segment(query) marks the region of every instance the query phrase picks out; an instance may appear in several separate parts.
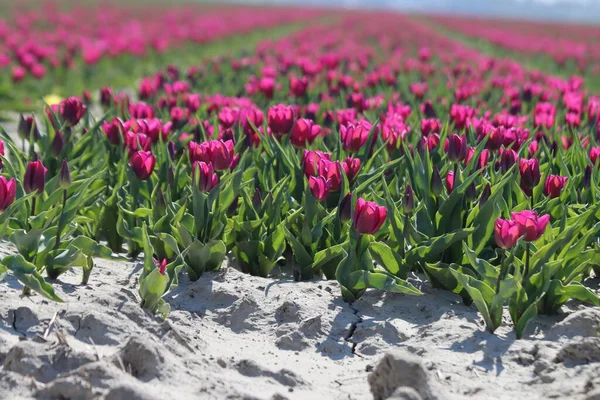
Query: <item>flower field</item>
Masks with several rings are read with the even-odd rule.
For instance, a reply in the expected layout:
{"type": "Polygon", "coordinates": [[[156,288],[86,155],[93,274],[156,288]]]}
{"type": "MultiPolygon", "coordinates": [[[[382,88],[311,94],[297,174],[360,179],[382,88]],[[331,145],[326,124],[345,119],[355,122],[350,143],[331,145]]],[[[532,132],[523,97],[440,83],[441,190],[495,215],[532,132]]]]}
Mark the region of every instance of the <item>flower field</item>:
{"type": "MultiPolygon", "coordinates": [[[[140,5],[125,7],[80,6],[64,12],[50,3],[0,24],[0,109],[25,111],[1,130],[0,233],[11,244],[0,264],[4,295],[66,308],[74,299],[64,289],[64,278],[93,289],[97,278],[108,284],[106,262],[136,276],[131,288],[140,313],[154,322],[181,318],[181,290],[209,291],[224,269],[235,269],[252,282],[285,283],[305,292],[310,284],[328,285],[333,300],[355,311],[379,293],[387,306],[414,304],[429,296],[454,296],[458,307],[472,310],[489,337],[533,338],[553,319],[575,305],[586,311],[600,305],[595,277],[600,268],[600,94],[591,90],[598,59],[593,40],[600,32],[596,27],[572,28],[558,42],[555,25],[476,21],[469,23],[449,17],[415,18],[398,14],[231,7],[140,5]],[[550,56],[557,62],[547,70],[531,67],[531,62],[507,57],[506,49],[530,61],[550,56]],[[459,37],[463,35],[487,42],[484,50],[459,37]]],[[[361,357],[353,341],[359,317],[342,341],[351,343],[350,357],[361,357]]],[[[389,398],[381,394],[370,384],[375,398],[389,398]]]]}

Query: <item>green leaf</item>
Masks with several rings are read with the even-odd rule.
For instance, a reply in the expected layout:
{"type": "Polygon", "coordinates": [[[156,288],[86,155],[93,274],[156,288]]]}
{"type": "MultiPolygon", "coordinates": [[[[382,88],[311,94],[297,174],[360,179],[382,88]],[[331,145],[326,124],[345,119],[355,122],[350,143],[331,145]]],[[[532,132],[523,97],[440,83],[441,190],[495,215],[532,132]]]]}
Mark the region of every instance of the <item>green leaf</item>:
{"type": "Polygon", "coordinates": [[[563,304],[572,299],[583,301],[595,306],[600,306],[600,299],[593,291],[579,283],[571,283],[565,286],[562,282],[556,279],[551,280],[549,288],[544,299],[544,313],[553,314],[557,312],[563,304]]]}
{"type": "Polygon", "coordinates": [[[471,277],[452,269],[450,271],[457,280],[465,289],[468,293],[473,301],[476,307],[482,316],[486,324],[488,330],[493,333],[498,328],[499,324],[496,319],[492,318],[489,307],[495,294],[493,289],[484,283],[476,280],[471,277]]]}
{"type": "Polygon", "coordinates": [[[466,238],[474,232],[476,228],[472,226],[472,228],[461,229],[433,238],[427,243],[419,246],[408,251],[405,259],[408,264],[413,265],[418,262],[434,262],[438,259],[440,254],[454,244],[466,238]]]}
{"type": "Polygon", "coordinates": [[[144,222],[141,229],[142,233],[142,242],[144,254],[144,273],[146,274],[156,268],[153,257],[154,257],[154,250],[150,241],[149,234],[148,236],[147,226],[145,222],[144,222]]]}
{"type": "Polygon", "coordinates": [[[575,232],[580,230],[581,228],[593,214],[594,210],[590,210],[577,217],[576,221],[566,229],[560,232],[552,241],[541,248],[531,257],[531,272],[537,271],[551,259],[557,251],[564,247],[576,237],[575,232]]]}
{"type": "Polygon", "coordinates": [[[238,196],[240,191],[244,186],[242,182],[244,169],[240,167],[245,158],[243,156],[237,169],[227,177],[227,181],[223,181],[221,191],[219,198],[219,208],[218,212],[225,213],[231,206],[235,200],[238,196]]]}
{"type": "Polygon", "coordinates": [[[205,272],[219,269],[226,256],[226,247],[223,241],[212,241],[204,244],[197,240],[194,240],[184,251],[185,256],[184,259],[188,274],[191,280],[195,281],[205,272]]]}
{"type": "MultiPolygon", "coordinates": [[[[89,187],[97,178],[98,174],[94,174],[94,175],[84,181],[76,194],[68,198],[63,209],[62,210],[58,222],[57,229],[60,234],[64,229],[73,219],[82,206],[87,199],[86,195],[89,187]]],[[[103,173],[101,171],[99,174],[103,173]]]]}
{"type": "Polygon", "coordinates": [[[406,279],[410,271],[410,266],[403,262],[402,258],[387,245],[384,243],[375,241],[370,243],[369,249],[376,262],[383,267],[390,273],[402,279],[406,279]]]}
{"type": "Polygon", "coordinates": [[[133,211],[123,210],[125,213],[134,217],[142,218],[146,218],[151,215],[152,215],[152,209],[146,208],[139,208],[133,211]]]}
{"type": "Polygon", "coordinates": [[[112,253],[111,249],[105,246],[98,243],[92,239],[88,237],[84,236],[78,236],[70,242],[70,245],[80,249],[85,255],[89,255],[108,259],[112,257],[112,253]]]}
{"type": "Polygon", "coordinates": [[[464,289],[462,285],[458,281],[451,272],[451,267],[459,270],[460,266],[453,264],[448,264],[440,262],[435,263],[423,263],[422,266],[424,271],[433,287],[439,288],[443,288],[457,294],[461,293],[464,289]]]}
{"type": "MultiPolygon", "coordinates": [[[[360,196],[363,191],[368,188],[372,190],[374,189],[373,184],[376,181],[388,170],[391,169],[403,161],[403,158],[401,157],[390,162],[380,167],[376,170],[371,173],[364,175],[367,179],[359,184],[353,191],[353,195],[360,196]]],[[[357,179],[361,178],[363,175],[361,174],[357,179]]]]}
{"type": "Polygon", "coordinates": [[[263,254],[267,257],[272,260],[279,259],[285,249],[285,241],[284,226],[280,223],[275,230],[271,234],[265,238],[264,243],[264,249],[263,254]]]}
{"type": "Polygon", "coordinates": [[[313,263],[313,259],[299,240],[285,227],[283,229],[286,238],[291,248],[295,258],[298,264],[303,268],[310,267],[313,263]]]}
{"type": "Polygon", "coordinates": [[[495,286],[497,282],[497,278],[499,273],[499,269],[494,266],[487,261],[483,259],[478,258],[476,252],[470,249],[467,244],[463,242],[463,247],[464,255],[466,259],[480,277],[484,278],[487,283],[492,286],[495,286]]]}
{"type": "Polygon", "coordinates": [[[571,260],[580,256],[581,254],[589,244],[597,235],[600,230],[600,222],[598,222],[590,229],[584,234],[582,238],[577,241],[574,245],[564,248],[559,254],[557,258],[564,258],[566,263],[571,260]]]}
{"type": "Polygon", "coordinates": [[[160,274],[159,270],[156,268],[146,276],[140,278],[140,286],[139,293],[142,300],[142,307],[147,309],[153,312],[157,311],[159,302],[162,297],[168,288],[169,278],[167,275],[160,274]]]}
{"type": "Polygon", "coordinates": [[[44,262],[47,274],[51,279],[56,279],[60,275],[68,271],[72,267],[77,266],[82,268],[87,266],[87,256],[78,248],[69,244],[68,248],[50,251],[46,256],[44,262]]]}
{"type": "Polygon", "coordinates": [[[442,204],[439,209],[438,214],[442,216],[450,216],[454,210],[458,202],[462,199],[463,195],[466,190],[471,184],[479,175],[477,174],[472,174],[465,179],[461,184],[452,191],[448,197],[442,204]]]}
{"type": "Polygon", "coordinates": [[[348,244],[348,242],[344,242],[327,248],[317,252],[314,257],[312,267],[315,272],[320,269],[328,263],[338,257],[344,256],[346,253],[344,249],[348,244]]]}
{"type": "Polygon", "coordinates": [[[3,238],[9,225],[10,219],[13,215],[18,212],[20,207],[23,206],[24,202],[28,200],[33,197],[37,193],[33,192],[17,199],[7,208],[2,212],[0,214],[0,238],[3,238]]]}
{"type": "Polygon", "coordinates": [[[368,288],[372,288],[390,292],[407,294],[412,295],[421,295],[422,293],[410,283],[406,281],[381,272],[376,272],[360,270],[351,273],[346,279],[347,288],[352,290],[354,292],[368,288]]]}
{"type": "Polygon", "coordinates": [[[488,241],[494,233],[495,223],[497,219],[501,216],[501,209],[498,203],[498,199],[503,193],[504,187],[513,177],[509,175],[500,182],[492,187],[492,193],[488,199],[481,208],[477,205],[474,211],[476,214],[471,224],[466,225],[478,227],[471,237],[473,248],[476,254],[481,253],[488,241]]]}
{"type": "Polygon", "coordinates": [[[24,230],[14,230],[8,239],[16,246],[19,253],[26,256],[30,259],[34,258],[38,251],[39,244],[43,233],[43,229],[33,229],[28,232],[24,230]]]}
{"type": "Polygon", "coordinates": [[[63,302],[61,298],[56,295],[52,286],[46,282],[36,269],[35,265],[25,260],[23,256],[19,254],[5,257],[2,261],[2,265],[12,272],[16,279],[20,281],[25,286],[45,297],[56,302],[63,302]]]}
{"type": "Polygon", "coordinates": [[[515,328],[515,332],[517,339],[521,339],[524,332],[529,322],[534,319],[537,315],[538,303],[538,299],[532,303],[526,308],[524,312],[519,318],[517,322],[513,321],[515,328]]]}

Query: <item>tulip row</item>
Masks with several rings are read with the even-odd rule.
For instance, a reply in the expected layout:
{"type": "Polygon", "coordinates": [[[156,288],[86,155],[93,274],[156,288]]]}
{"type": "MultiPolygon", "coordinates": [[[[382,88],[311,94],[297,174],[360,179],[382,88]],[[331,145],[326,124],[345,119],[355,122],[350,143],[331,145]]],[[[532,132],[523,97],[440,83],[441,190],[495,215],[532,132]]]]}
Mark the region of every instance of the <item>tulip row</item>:
{"type": "Polygon", "coordinates": [[[290,264],[296,281],[321,277],[338,280],[344,300],[355,301],[369,288],[415,295],[422,293],[409,282],[413,273],[423,273],[433,286],[450,290],[478,308],[491,332],[500,326],[503,307],[507,305],[518,337],[538,313],[554,313],[572,297],[600,306],[600,299],[582,283],[600,264],[597,237],[600,230],[598,100],[583,91],[581,79],[562,80],[526,69],[514,62],[483,55],[402,16],[349,14],[330,26],[313,26],[284,38],[259,44],[253,56],[212,59],[183,71],[174,65],[140,81],[137,99],[107,87],[99,92],[99,102],[106,114],[94,120],[83,99],[71,97],[35,116],[24,116],[19,127],[22,149],[5,136],[4,180],[0,182],[0,203],[6,205],[0,223],[20,253],[2,261],[4,272],[10,271],[27,287],[55,300],[59,299],[41,274],[44,269],[52,280],[73,266],[83,267],[88,279],[94,259],[126,250],[132,259],[144,253],[139,293],[144,308],[166,315],[169,308],[163,297],[185,272],[194,281],[207,271],[217,270],[229,254],[243,272],[265,277],[290,264]]]}
{"type": "Polygon", "coordinates": [[[137,2],[115,3],[110,7],[97,3],[82,5],[74,4],[67,9],[56,2],[50,1],[41,6],[11,10],[15,18],[0,20],[0,79],[3,108],[18,107],[38,107],[33,102],[50,93],[68,95],[76,91],[96,89],[97,82],[126,87],[132,85],[140,76],[172,63],[191,63],[193,53],[204,51],[208,43],[237,35],[246,35],[257,30],[277,27],[318,17],[319,13],[309,10],[284,11],[273,9],[234,7],[212,7],[177,4],[156,3],[151,6],[137,2]]]}
{"type": "Polygon", "coordinates": [[[536,62],[540,65],[553,65],[553,71],[574,74],[586,74],[593,80],[599,71],[597,64],[600,59],[600,53],[595,45],[600,35],[600,29],[592,25],[586,26],[535,22],[490,20],[482,19],[468,20],[458,17],[432,17],[432,22],[436,24],[460,33],[474,39],[487,41],[496,46],[509,51],[530,62],[536,62]]]}

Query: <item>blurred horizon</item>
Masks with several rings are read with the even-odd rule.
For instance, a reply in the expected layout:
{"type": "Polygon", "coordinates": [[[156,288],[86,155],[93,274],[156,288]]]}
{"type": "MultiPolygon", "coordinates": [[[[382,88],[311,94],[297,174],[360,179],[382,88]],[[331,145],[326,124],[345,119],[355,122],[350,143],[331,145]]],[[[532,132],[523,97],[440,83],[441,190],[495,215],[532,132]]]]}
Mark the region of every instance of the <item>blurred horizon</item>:
{"type": "Polygon", "coordinates": [[[436,14],[504,19],[513,19],[539,21],[548,21],[570,23],[580,23],[600,25],[600,0],[506,0],[502,1],[488,0],[334,0],[222,0],[223,3],[240,4],[292,6],[306,6],[311,7],[380,10],[391,10],[401,12],[436,14]]]}

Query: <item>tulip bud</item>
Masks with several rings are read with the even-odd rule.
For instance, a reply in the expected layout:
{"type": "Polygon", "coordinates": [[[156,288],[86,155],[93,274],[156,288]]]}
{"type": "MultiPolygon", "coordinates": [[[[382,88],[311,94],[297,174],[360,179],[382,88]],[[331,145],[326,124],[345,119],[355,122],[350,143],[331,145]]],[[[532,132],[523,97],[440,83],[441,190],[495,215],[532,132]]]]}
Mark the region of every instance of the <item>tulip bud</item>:
{"type": "Polygon", "coordinates": [[[354,211],[353,226],[356,231],[362,234],[372,234],[376,233],[385,221],[387,214],[387,209],[383,206],[379,206],[373,202],[369,202],[361,198],[359,198],[355,207],[354,211]]]}
{"type": "Polygon", "coordinates": [[[301,97],[305,95],[308,85],[308,79],[305,77],[301,77],[299,78],[295,77],[291,77],[290,80],[290,93],[297,97],[301,97]]]}
{"type": "Polygon", "coordinates": [[[443,183],[438,169],[437,166],[433,166],[433,172],[431,182],[431,189],[432,193],[436,196],[439,196],[443,189],[443,183]]]}
{"type": "Polygon", "coordinates": [[[61,118],[70,126],[74,126],[80,121],[84,114],[86,110],[86,108],[82,101],[76,97],[69,97],[61,102],[59,106],[59,110],[61,118]]]}
{"type": "Polygon", "coordinates": [[[482,207],[491,195],[491,187],[489,183],[488,182],[482,191],[482,192],[479,199],[479,206],[482,207]]]}
{"type": "Polygon", "coordinates": [[[167,204],[162,189],[159,187],[157,191],[157,196],[155,206],[155,211],[160,215],[165,213],[166,211],[167,204]]]}
{"type": "Polygon", "coordinates": [[[28,163],[23,181],[24,191],[29,194],[36,191],[36,195],[43,194],[45,187],[45,177],[47,170],[39,159],[36,161],[30,162],[28,163]]]}
{"type": "Polygon", "coordinates": [[[493,150],[496,150],[500,148],[504,140],[504,129],[498,129],[490,126],[488,136],[488,140],[486,144],[486,148],[493,150]]]}
{"type": "Polygon", "coordinates": [[[170,157],[172,161],[175,161],[176,155],[176,147],[174,142],[173,141],[169,141],[167,145],[167,149],[170,157]]]}
{"type": "Polygon", "coordinates": [[[338,215],[341,221],[344,222],[350,220],[351,216],[351,211],[352,193],[350,192],[343,198],[339,206],[338,215]]]}
{"type": "Polygon", "coordinates": [[[260,209],[260,208],[262,205],[262,201],[263,201],[261,192],[259,188],[255,188],[255,191],[252,198],[252,205],[253,205],[255,209],[260,209]]]}
{"type": "Polygon", "coordinates": [[[429,119],[430,118],[436,118],[436,113],[433,107],[432,101],[431,100],[427,100],[426,102],[422,104],[421,110],[425,117],[429,119]]]}
{"type": "Polygon", "coordinates": [[[306,146],[307,142],[310,145],[321,132],[321,127],[309,119],[297,119],[290,134],[290,143],[296,147],[302,148],[306,146]]]}
{"type": "Polygon", "coordinates": [[[544,186],[544,194],[551,198],[555,198],[559,197],[562,190],[565,186],[568,179],[567,177],[555,175],[549,175],[546,180],[544,186]]]}
{"type": "Polygon", "coordinates": [[[58,104],[55,104],[51,105],[45,109],[45,113],[50,123],[55,130],[61,129],[60,128],[60,123],[59,123],[57,115],[59,115],[59,106],[58,104]]]}
{"type": "Polygon", "coordinates": [[[32,116],[23,117],[21,114],[20,117],[17,129],[19,137],[26,140],[29,140],[31,136],[35,142],[39,137],[39,130],[38,130],[35,118],[32,116]]]}
{"type": "Polygon", "coordinates": [[[145,181],[151,176],[155,166],[156,160],[152,153],[148,151],[137,151],[132,156],[129,164],[133,170],[139,180],[145,181]]]}
{"type": "Polygon", "coordinates": [[[523,232],[525,235],[524,240],[528,242],[535,241],[541,237],[550,219],[550,215],[544,215],[539,218],[535,211],[525,210],[524,211],[511,213],[512,220],[521,225],[523,232]]]}
{"type": "Polygon", "coordinates": [[[64,138],[61,132],[56,130],[54,138],[51,144],[51,154],[55,157],[59,157],[62,152],[64,145],[64,138]]]}
{"type": "Polygon", "coordinates": [[[302,161],[304,174],[308,176],[313,176],[319,174],[319,167],[321,159],[325,159],[330,160],[330,154],[319,151],[318,150],[314,151],[305,150],[303,154],[302,161]]]}
{"type": "Polygon", "coordinates": [[[102,129],[107,138],[109,143],[116,146],[120,144],[124,133],[124,128],[123,124],[120,119],[116,118],[109,123],[105,122],[102,125],[102,129]]]}
{"type": "Polygon", "coordinates": [[[239,197],[235,197],[235,198],[229,207],[227,211],[227,215],[230,216],[232,216],[236,214],[239,203],[239,197]]]}
{"type": "Polygon", "coordinates": [[[356,152],[360,150],[363,145],[367,142],[372,126],[368,121],[362,120],[356,123],[349,123],[340,127],[341,142],[345,150],[352,152],[356,152]]]}
{"type": "Polygon", "coordinates": [[[58,180],[59,186],[60,188],[65,190],[68,189],[71,183],[71,178],[70,171],[68,165],[67,159],[63,159],[62,161],[61,168],[59,174],[58,180]]]}
{"type": "Polygon", "coordinates": [[[83,102],[86,106],[88,106],[92,103],[91,94],[89,91],[90,90],[84,90],[82,94],[82,98],[83,102]]]}
{"type": "Polygon", "coordinates": [[[232,171],[236,168],[240,160],[240,154],[235,154],[233,157],[229,166],[229,169],[232,171]]]}
{"type": "Polygon", "coordinates": [[[329,195],[330,181],[325,178],[321,176],[315,177],[311,175],[308,179],[309,187],[312,194],[318,201],[322,201],[326,199],[329,195]]]}
{"type": "Polygon", "coordinates": [[[163,260],[159,262],[158,260],[154,258],[153,260],[156,267],[161,275],[165,275],[166,271],[167,263],[168,265],[168,261],[167,259],[163,259],[163,260]]]}
{"type": "Polygon", "coordinates": [[[343,164],[347,167],[344,169],[346,173],[347,177],[349,181],[353,181],[354,179],[357,175],[359,171],[361,166],[360,159],[357,158],[347,157],[343,164]]]}
{"type": "Polygon", "coordinates": [[[465,197],[468,202],[470,202],[474,201],[477,197],[477,192],[476,187],[474,182],[469,185],[465,192],[465,197]]]}
{"type": "Polygon", "coordinates": [[[114,102],[112,89],[109,87],[105,87],[100,89],[100,103],[102,107],[107,108],[111,107],[114,102]]]}
{"type": "Polygon", "coordinates": [[[591,166],[588,165],[585,169],[584,174],[583,181],[582,183],[583,187],[588,188],[591,186],[591,182],[593,170],[591,166]]]}
{"type": "Polygon", "coordinates": [[[467,153],[468,149],[467,144],[467,139],[466,135],[460,136],[455,134],[451,134],[448,139],[447,144],[447,152],[449,161],[454,162],[459,162],[465,160],[467,153]]]}
{"type": "Polygon", "coordinates": [[[404,196],[403,197],[403,201],[402,201],[404,212],[405,214],[409,214],[413,211],[414,207],[414,193],[411,185],[407,183],[407,185],[404,196]]]}
{"type": "Polygon", "coordinates": [[[232,160],[234,156],[234,146],[233,141],[229,140],[225,141],[217,140],[213,140],[209,142],[210,150],[210,158],[215,170],[224,170],[229,168],[231,164],[232,160]]]}
{"type": "Polygon", "coordinates": [[[27,72],[24,67],[18,66],[14,66],[12,70],[12,79],[16,84],[16,82],[20,82],[26,76],[27,72]]]}
{"type": "Polygon", "coordinates": [[[196,161],[193,165],[192,176],[192,181],[197,184],[200,191],[205,192],[209,192],[218,184],[219,180],[217,175],[213,171],[212,164],[200,161],[196,161]]]}
{"type": "Polygon", "coordinates": [[[16,179],[14,178],[7,180],[4,176],[0,176],[0,211],[4,211],[14,202],[16,195],[16,179]]]}
{"type": "Polygon", "coordinates": [[[174,168],[171,166],[170,165],[167,171],[167,184],[170,188],[172,186],[175,181],[174,168]]]}
{"type": "Polygon", "coordinates": [[[532,195],[532,189],[539,184],[541,178],[541,174],[539,168],[539,164],[537,159],[521,159],[519,164],[519,168],[521,177],[521,188],[525,191],[527,195],[532,195]]]}
{"type": "Polygon", "coordinates": [[[495,224],[494,235],[496,243],[499,247],[506,249],[514,247],[519,239],[524,235],[524,231],[522,226],[518,223],[514,221],[510,220],[505,220],[501,218],[498,218],[495,224]]]}
{"type": "Polygon", "coordinates": [[[455,180],[454,171],[449,171],[446,177],[445,183],[447,192],[449,194],[453,191],[454,187],[455,180]]]}
{"type": "Polygon", "coordinates": [[[276,135],[282,135],[286,134],[290,132],[294,124],[294,113],[292,107],[281,104],[269,108],[267,115],[267,121],[268,125],[272,132],[276,135]]]}
{"type": "Polygon", "coordinates": [[[592,147],[590,150],[590,154],[589,154],[592,165],[596,165],[598,160],[600,160],[600,147],[592,147]]]}
{"type": "Polygon", "coordinates": [[[501,148],[501,158],[500,165],[502,172],[506,172],[507,171],[519,160],[518,153],[512,149],[506,149],[502,150],[501,148]]]}

